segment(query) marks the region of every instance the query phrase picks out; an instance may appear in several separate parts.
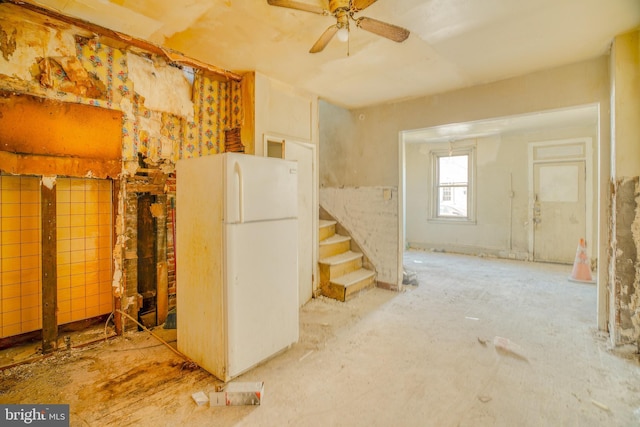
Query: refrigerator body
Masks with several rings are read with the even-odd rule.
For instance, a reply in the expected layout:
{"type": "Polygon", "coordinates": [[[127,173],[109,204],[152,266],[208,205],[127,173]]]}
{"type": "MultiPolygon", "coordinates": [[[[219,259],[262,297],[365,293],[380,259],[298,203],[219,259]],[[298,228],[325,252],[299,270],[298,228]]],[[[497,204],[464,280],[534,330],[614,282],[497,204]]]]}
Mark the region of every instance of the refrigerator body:
{"type": "Polygon", "coordinates": [[[297,192],[297,166],[295,162],[236,153],[226,153],[217,155],[177,161],[176,220],[177,305],[177,348],[203,368],[226,382],[298,341],[297,192]]]}

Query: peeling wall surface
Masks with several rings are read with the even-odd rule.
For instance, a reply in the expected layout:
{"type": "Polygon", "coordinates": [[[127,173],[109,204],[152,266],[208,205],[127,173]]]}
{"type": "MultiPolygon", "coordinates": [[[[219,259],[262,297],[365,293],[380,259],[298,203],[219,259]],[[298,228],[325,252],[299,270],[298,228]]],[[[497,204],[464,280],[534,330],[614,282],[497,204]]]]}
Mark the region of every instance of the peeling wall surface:
{"type": "Polygon", "coordinates": [[[15,49],[5,47],[0,62],[0,89],[28,94],[69,103],[90,105],[123,112],[121,125],[122,159],[137,161],[138,153],[157,161],[167,159],[173,162],[180,158],[214,154],[224,151],[224,130],[242,125],[242,100],[240,96],[240,82],[224,80],[198,71],[192,85],[185,73],[162,58],[152,61],[153,55],[145,54],[136,48],[134,53],[121,46],[110,46],[108,40],[63,23],[50,24],[51,20],[13,5],[1,4],[0,9],[0,28],[12,37],[16,45],[15,49]]]}
{"type": "Polygon", "coordinates": [[[163,111],[192,119],[194,111],[191,99],[191,85],[180,68],[168,67],[166,63],[160,63],[157,68],[153,61],[128,52],[127,61],[129,77],[135,84],[134,91],[144,98],[144,106],[151,110],[163,111]]]}
{"type": "Polygon", "coordinates": [[[640,350],[640,183],[640,94],[640,30],[616,37],[612,45],[611,64],[611,81],[613,121],[612,128],[612,165],[611,169],[612,207],[610,230],[609,301],[609,325],[612,345],[636,344],[640,350]]]}
{"type": "Polygon", "coordinates": [[[614,237],[612,248],[613,269],[615,273],[612,278],[614,285],[614,302],[616,342],[620,344],[635,342],[638,337],[638,331],[640,327],[640,264],[637,257],[640,252],[640,191],[639,185],[640,181],[638,177],[631,179],[624,179],[615,183],[613,194],[615,205],[615,226],[611,233],[614,237]]]}
{"type": "MultiPolygon", "coordinates": [[[[16,6],[3,3],[0,7],[0,92],[7,94],[0,105],[2,137],[0,141],[0,172],[46,176],[112,177],[115,190],[114,240],[112,277],[113,295],[122,299],[122,307],[136,319],[138,310],[137,279],[137,194],[144,193],[154,194],[172,213],[176,185],[166,185],[178,159],[216,154],[225,151],[225,130],[241,128],[243,119],[241,82],[211,73],[211,69],[197,69],[170,62],[167,57],[128,44],[16,6]]],[[[167,266],[167,256],[172,250],[162,248],[158,252],[163,259],[156,259],[159,266],[167,266]]],[[[169,229],[162,229],[158,236],[172,235],[169,229]]],[[[173,272],[163,267],[164,274],[175,279],[173,272]]],[[[174,245],[172,238],[161,240],[166,245],[174,245]]],[[[162,280],[175,293],[176,285],[162,280]]],[[[173,222],[163,221],[164,227],[173,226],[173,222]]]]}
{"type": "Polygon", "coordinates": [[[377,273],[377,280],[393,287],[399,284],[399,274],[397,261],[398,244],[397,213],[397,188],[389,187],[347,187],[345,188],[321,188],[320,193],[320,205],[349,231],[366,256],[372,263],[377,273]]]}

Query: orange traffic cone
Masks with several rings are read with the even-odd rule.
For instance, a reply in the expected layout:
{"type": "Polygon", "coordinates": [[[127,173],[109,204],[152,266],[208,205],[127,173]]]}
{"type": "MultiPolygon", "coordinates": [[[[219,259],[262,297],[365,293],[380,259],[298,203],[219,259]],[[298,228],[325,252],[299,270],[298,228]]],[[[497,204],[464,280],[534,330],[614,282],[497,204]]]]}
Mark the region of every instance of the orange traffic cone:
{"type": "Polygon", "coordinates": [[[592,278],[590,265],[589,260],[586,253],[586,245],[585,240],[581,238],[578,246],[572,272],[569,278],[570,281],[585,283],[596,283],[592,278]]]}

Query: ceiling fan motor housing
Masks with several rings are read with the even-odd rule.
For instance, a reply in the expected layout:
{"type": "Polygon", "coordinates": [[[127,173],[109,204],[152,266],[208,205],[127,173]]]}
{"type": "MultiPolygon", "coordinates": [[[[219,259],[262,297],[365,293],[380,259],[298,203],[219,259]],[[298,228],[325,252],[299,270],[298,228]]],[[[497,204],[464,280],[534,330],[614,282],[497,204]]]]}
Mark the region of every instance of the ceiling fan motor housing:
{"type": "Polygon", "coordinates": [[[334,14],[339,10],[344,9],[342,10],[348,11],[350,8],[350,1],[348,0],[329,0],[329,9],[332,14],[334,14]]]}

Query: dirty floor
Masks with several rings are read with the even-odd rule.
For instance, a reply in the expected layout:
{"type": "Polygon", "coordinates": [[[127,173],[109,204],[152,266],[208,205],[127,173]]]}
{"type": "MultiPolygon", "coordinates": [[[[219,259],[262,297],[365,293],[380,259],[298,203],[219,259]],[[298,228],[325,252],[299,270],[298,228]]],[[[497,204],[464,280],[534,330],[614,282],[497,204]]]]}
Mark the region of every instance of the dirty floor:
{"type": "MultiPolygon", "coordinates": [[[[377,289],[367,291],[345,304],[319,297],[301,308],[301,342],[234,381],[264,381],[265,393],[261,406],[213,407],[195,405],[191,393],[213,391],[220,382],[203,370],[192,368],[149,333],[141,332],[59,352],[50,357],[0,371],[0,403],[69,403],[72,426],[392,426],[640,426],[640,365],[633,351],[609,351],[606,337],[595,329],[596,286],[567,281],[572,266],[538,264],[409,250],[405,258],[406,267],[417,274],[418,284],[398,293],[377,289]]],[[[175,330],[154,330],[175,347],[175,330]]]]}

